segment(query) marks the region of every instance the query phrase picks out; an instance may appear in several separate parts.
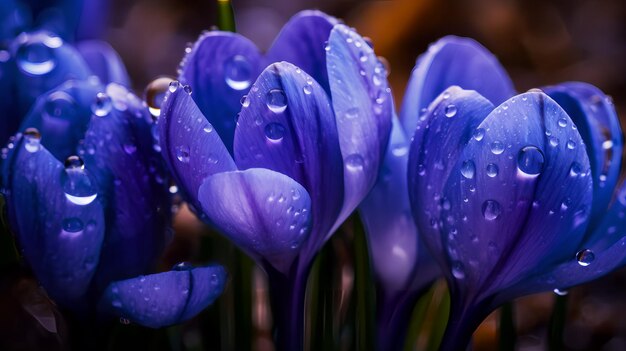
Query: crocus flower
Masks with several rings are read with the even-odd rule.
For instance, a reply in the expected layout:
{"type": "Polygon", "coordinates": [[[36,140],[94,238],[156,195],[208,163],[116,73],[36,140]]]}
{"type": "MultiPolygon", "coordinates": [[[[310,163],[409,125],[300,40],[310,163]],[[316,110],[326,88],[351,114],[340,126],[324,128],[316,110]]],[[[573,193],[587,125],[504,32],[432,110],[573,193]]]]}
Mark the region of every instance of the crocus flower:
{"type": "Polygon", "coordinates": [[[313,257],[335,230],[355,208],[374,184],[387,143],[391,124],[392,104],[383,66],[367,43],[354,31],[319,12],[306,11],[298,14],[287,23],[266,55],[261,55],[255,45],[237,34],[215,31],[204,34],[192,48],[181,66],[180,80],[191,87],[183,89],[176,81],[170,87],[159,118],[160,138],[163,154],[179,186],[193,207],[261,265],[269,275],[271,295],[277,327],[277,348],[293,350],[302,348],[304,288],[313,257]],[[291,62],[272,63],[253,81],[266,63],[282,60],[291,62]]]}
{"type": "Polygon", "coordinates": [[[142,276],[151,271],[169,238],[170,206],[167,179],[153,136],[153,122],[143,102],[125,88],[115,83],[103,87],[96,78],[84,81],[69,81],[39,97],[19,129],[24,131],[12,139],[3,153],[3,187],[10,221],[23,255],[40,283],[57,303],[86,317],[96,311],[103,315],[115,315],[146,326],[155,327],[181,322],[191,317],[208,305],[221,293],[225,280],[224,268],[213,266],[193,268],[184,265],[168,272],[142,276]]]}
{"type": "Polygon", "coordinates": [[[509,79],[492,55],[472,40],[448,37],[436,43],[419,59],[408,87],[402,113],[406,125],[418,124],[410,150],[408,177],[412,210],[420,234],[441,267],[449,283],[452,301],[449,323],[441,346],[441,350],[459,350],[466,346],[473,331],[487,314],[504,302],[531,293],[574,286],[605,274],[626,263],[626,239],[615,230],[622,224],[625,202],[623,188],[611,205],[611,200],[620,166],[622,136],[614,109],[609,99],[595,87],[581,83],[567,83],[515,96],[509,79]]]}

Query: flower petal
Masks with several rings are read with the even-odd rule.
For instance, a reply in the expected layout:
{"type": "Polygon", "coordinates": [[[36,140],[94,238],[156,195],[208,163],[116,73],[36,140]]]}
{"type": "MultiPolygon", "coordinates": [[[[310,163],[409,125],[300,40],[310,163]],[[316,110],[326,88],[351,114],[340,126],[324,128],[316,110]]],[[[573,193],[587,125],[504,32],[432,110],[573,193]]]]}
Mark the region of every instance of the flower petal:
{"type": "Polygon", "coordinates": [[[130,80],[125,67],[120,57],[114,49],[106,42],[98,40],[86,40],[76,44],[77,49],[93,73],[98,76],[103,84],[116,83],[125,86],[130,86],[130,80]]]}
{"type": "Polygon", "coordinates": [[[70,45],[64,42],[59,36],[43,31],[23,33],[18,36],[11,45],[11,52],[18,69],[17,85],[20,113],[26,114],[34,101],[42,94],[54,88],[65,81],[70,79],[85,80],[90,74],[88,67],[78,52],[70,45]]]}
{"type": "Polygon", "coordinates": [[[5,43],[11,41],[17,35],[26,29],[31,23],[30,15],[28,9],[21,1],[11,0],[5,0],[0,3],[0,43],[5,43]]]}
{"type": "Polygon", "coordinates": [[[266,262],[282,273],[288,273],[303,244],[308,239],[311,226],[311,200],[306,190],[291,178],[280,173],[261,168],[252,168],[247,170],[219,173],[206,178],[199,191],[199,197],[203,210],[213,224],[239,247],[260,263],[266,262]]]}
{"type": "Polygon", "coordinates": [[[341,208],[343,192],[341,152],[339,146],[335,121],[326,93],[309,75],[288,62],[274,63],[263,72],[253,86],[244,103],[235,133],[234,151],[237,165],[240,169],[251,168],[268,168],[287,175],[303,186],[312,197],[312,206],[314,222],[312,231],[316,239],[309,241],[308,245],[313,245],[308,251],[314,253],[321,247],[341,208]]]}
{"type": "Polygon", "coordinates": [[[594,200],[591,218],[591,223],[597,223],[606,211],[619,177],[623,144],[623,138],[618,118],[614,106],[608,97],[596,87],[585,83],[575,82],[568,82],[544,89],[548,95],[561,105],[572,119],[579,131],[585,143],[591,164],[591,171],[594,183],[594,200]]]}
{"type": "Polygon", "coordinates": [[[110,106],[107,114],[102,111],[93,117],[80,150],[85,162],[96,178],[106,210],[107,225],[104,245],[96,279],[97,289],[103,289],[113,280],[122,279],[144,273],[152,268],[156,262],[170,236],[170,206],[167,177],[158,152],[154,148],[155,141],[152,136],[153,122],[147,110],[139,99],[122,86],[112,83],[107,86],[106,93],[110,106]]]}
{"type": "Polygon", "coordinates": [[[15,87],[16,76],[17,74],[15,65],[12,58],[5,52],[0,52],[0,93],[3,97],[0,101],[0,111],[3,111],[3,116],[0,120],[0,144],[5,145],[9,137],[17,132],[20,123],[23,116],[19,114],[18,109],[15,87]]]}
{"type": "Polygon", "coordinates": [[[38,279],[50,295],[58,302],[69,308],[75,308],[74,304],[87,290],[98,264],[100,251],[103,240],[105,223],[102,202],[94,196],[77,197],[81,186],[93,187],[93,181],[86,170],[78,169],[65,170],[61,162],[56,159],[41,145],[35,136],[20,136],[4,165],[3,173],[5,185],[7,189],[7,206],[12,229],[16,233],[23,253],[38,279]]]}
{"type": "MultiPolygon", "coordinates": [[[[375,183],[389,138],[393,108],[392,97],[387,83],[385,69],[369,45],[355,32],[344,25],[336,25],[331,32],[328,45],[327,62],[333,109],[336,116],[340,147],[344,162],[344,205],[333,229],[336,229],[364,198],[375,183]]],[[[327,237],[335,231],[331,230],[327,237]]]]}
{"type": "Polygon", "coordinates": [[[487,49],[472,39],[453,36],[445,36],[430,46],[427,52],[419,58],[413,71],[405,93],[400,115],[403,126],[408,133],[412,133],[418,122],[419,117],[433,100],[442,92],[450,86],[455,85],[467,90],[475,90],[494,104],[498,105],[514,95],[515,91],[509,77],[497,60],[487,49]]]}
{"type": "Polygon", "coordinates": [[[72,80],[65,83],[38,98],[33,107],[21,125],[20,129],[37,128],[44,137],[42,143],[57,159],[63,160],[72,155],[76,155],[79,142],[83,139],[92,115],[92,105],[95,101],[97,92],[102,89],[101,85],[92,81],[80,81],[72,80]]]}
{"type": "Polygon", "coordinates": [[[191,97],[178,83],[174,82],[170,85],[170,90],[164,99],[160,117],[158,122],[160,150],[177,184],[195,207],[200,207],[197,199],[198,189],[206,177],[215,173],[236,170],[236,165],[213,126],[205,117],[191,97]]]}
{"type": "Polygon", "coordinates": [[[317,10],[306,10],[298,13],[291,18],[283,27],[268,52],[266,60],[267,64],[283,61],[289,62],[300,68],[312,76],[323,88],[330,95],[330,89],[328,81],[328,75],[326,67],[326,54],[324,48],[325,44],[329,39],[330,33],[334,25],[340,23],[337,19],[317,10]]]}
{"type": "Polygon", "coordinates": [[[236,121],[236,116],[241,107],[240,102],[242,96],[248,92],[250,86],[261,70],[260,63],[261,57],[258,48],[246,38],[238,34],[218,31],[211,31],[201,36],[191,49],[190,53],[186,56],[181,64],[181,72],[179,78],[182,84],[190,85],[194,92],[193,99],[209,122],[213,125],[225,144],[228,150],[232,150],[232,145],[236,121]]]}
{"type": "Polygon", "coordinates": [[[100,311],[104,314],[115,315],[121,318],[125,318],[134,323],[151,328],[158,328],[184,322],[193,317],[215,301],[223,291],[226,283],[227,275],[223,267],[216,265],[211,266],[191,268],[187,270],[177,270],[137,277],[111,283],[104,293],[100,301],[100,311]]]}
{"type": "MultiPolygon", "coordinates": [[[[408,166],[408,180],[409,194],[413,215],[417,225],[418,231],[426,244],[434,253],[444,253],[445,249],[440,232],[439,223],[441,208],[441,199],[445,184],[459,158],[463,148],[473,136],[477,138],[482,138],[481,134],[472,135],[476,128],[493,109],[493,105],[475,91],[463,90],[455,86],[447,89],[433,102],[417,126],[410,148],[408,166]],[[447,117],[446,110],[455,112],[452,117],[447,117]]],[[[436,256],[440,265],[447,267],[446,261],[436,256]]],[[[471,166],[468,171],[472,170],[471,166]]]]}
{"type": "Polygon", "coordinates": [[[394,292],[406,289],[410,283],[413,290],[420,290],[433,281],[438,272],[434,262],[419,239],[416,227],[412,217],[408,194],[408,189],[406,173],[407,168],[409,143],[398,120],[394,118],[391,136],[383,164],[377,182],[368,195],[359,206],[359,212],[367,233],[369,248],[372,256],[372,263],[379,285],[386,291],[394,292]]]}
{"type": "Polygon", "coordinates": [[[582,240],[587,225],[592,193],[592,181],[586,172],[589,168],[589,163],[581,137],[576,129],[571,128],[572,121],[557,103],[541,92],[529,92],[510,99],[490,113],[478,128],[486,131],[480,140],[470,139],[449,177],[441,199],[440,232],[450,266],[449,275],[460,289],[467,288],[470,294],[480,294],[484,299],[527,277],[535,267],[548,267],[574,252],[582,240]],[[465,168],[470,161],[476,170],[471,178],[465,172],[465,168]]]}

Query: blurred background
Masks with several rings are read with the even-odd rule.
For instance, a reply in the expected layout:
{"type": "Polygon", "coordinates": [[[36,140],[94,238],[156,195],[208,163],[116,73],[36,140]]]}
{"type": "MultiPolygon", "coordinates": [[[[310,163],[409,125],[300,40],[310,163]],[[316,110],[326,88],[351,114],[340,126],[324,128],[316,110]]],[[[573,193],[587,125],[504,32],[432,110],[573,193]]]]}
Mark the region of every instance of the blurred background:
{"type": "MultiPolygon", "coordinates": [[[[283,24],[300,9],[316,8],[342,19],[361,34],[372,39],[377,54],[386,58],[392,67],[389,78],[396,100],[396,106],[400,106],[406,82],[417,57],[435,40],[449,34],[472,37],[492,51],[508,71],[519,91],[566,81],[585,81],[597,86],[612,97],[623,123],[626,113],[626,0],[401,0],[388,1],[346,0],[233,0],[238,32],[250,38],[263,50],[267,49],[283,24]]],[[[216,24],[215,0],[113,0],[108,15],[108,25],[102,34],[118,51],[126,64],[136,90],[141,91],[146,84],[159,75],[175,76],[177,67],[187,45],[195,40],[200,33],[216,24]]],[[[599,281],[571,290],[569,294],[568,316],[565,332],[566,347],[571,350],[626,350],[626,271],[622,270],[599,281]]],[[[554,294],[548,293],[520,299],[516,305],[519,350],[543,350],[554,294]]],[[[475,350],[496,350],[496,312],[481,327],[475,337],[475,350]]],[[[179,227],[194,226],[194,219],[181,213],[177,222],[179,227]]],[[[180,239],[178,250],[185,246],[185,239],[180,239]]]]}
{"type": "MultiPolygon", "coordinates": [[[[400,106],[405,86],[416,59],[430,43],[447,34],[472,37],[481,43],[497,56],[509,73],[519,91],[566,81],[584,81],[595,85],[612,96],[623,124],[626,117],[626,0],[389,0],[385,1],[351,0],[232,0],[236,16],[237,31],[253,41],[263,50],[267,49],[282,26],[294,14],[302,9],[316,8],[342,19],[372,40],[377,54],[386,58],[391,66],[389,78],[396,100],[396,106],[400,106]]],[[[131,76],[134,89],[140,93],[149,82],[160,75],[176,76],[176,70],[186,47],[196,39],[203,30],[210,29],[216,24],[216,5],[214,0],[110,0],[108,9],[101,9],[107,25],[85,36],[101,37],[109,42],[120,54],[131,76]]],[[[593,350],[614,351],[626,349],[626,271],[622,270],[605,278],[570,291],[565,336],[567,350],[593,350]]],[[[555,295],[551,292],[516,300],[516,315],[518,334],[518,351],[544,350],[548,324],[555,295]]],[[[174,244],[164,259],[166,266],[197,255],[197,250],[204,250],[205,259],[219,260],[219,255],[238,254],[234,251],[219,253],[206,249],[197,235],[207,231],[184,207],[176,217],[176,236],[174,244]]],[[[475,336],[474,350],[497,350],[497,311],[485,321],[475,336]]],[[[260,271],[252,271],[252,279],[257,293],[254,301],[253,322],[260,325],[267,320],[267,297],[260,271]]],[[[256,349],[263,350],[271,348],[269,331],[257,326],[256,349]]],[[[187,333],[185,343],[193,344],[198,335],[187,333]]],[[[345,236],[330,242],[341,250],[345,236]]],[[[11,306],[7,305],[2,308],[7,312],[11,306]]],[[[219,334],[221,326],[214,326],[219,334]]]]}

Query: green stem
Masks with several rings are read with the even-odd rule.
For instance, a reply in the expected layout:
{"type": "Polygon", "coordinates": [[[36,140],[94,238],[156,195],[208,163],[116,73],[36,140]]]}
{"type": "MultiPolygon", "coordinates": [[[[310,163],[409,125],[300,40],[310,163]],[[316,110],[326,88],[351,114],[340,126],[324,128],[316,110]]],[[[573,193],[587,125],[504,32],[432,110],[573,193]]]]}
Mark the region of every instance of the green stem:
{"type": "Polygon", "coordinates": [[[499,339],[499,351],[514,351],[516,342],[516,331],[514,319],[514,307],[513,302],[507,302],[502,306],[500,310],[499,339]]]}
{"type": "Polygon", "coordinates": [[[225,31],[236,32],[236,28],[234,16],[234,11],[230,0],[217,0],[217,22],[219,30],[225,31]]]}
{"type": "Polygon", "coordinates": [[[563,334],[566,318],[568,295],[559,295],[555,294],[554,304],[549,327],[548,349],[551,351],[560,351],[565,349],[563,341],[563,334]]]}

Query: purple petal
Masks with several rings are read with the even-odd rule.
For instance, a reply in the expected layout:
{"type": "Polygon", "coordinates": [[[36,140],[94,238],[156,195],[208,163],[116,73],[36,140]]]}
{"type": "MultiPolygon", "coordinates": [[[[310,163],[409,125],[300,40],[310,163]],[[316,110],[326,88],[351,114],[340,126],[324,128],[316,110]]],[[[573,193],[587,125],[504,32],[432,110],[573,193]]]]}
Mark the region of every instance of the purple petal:
{"type": "Polygon", "coordinates": [[[592,194],[592,180],[588,175],[589,163],[582,140],[576,129],[572,128],[572,122],[559,105],[543,93],[529,92],[510,99],[490,113],[477,129],[486,131],[480,140],[470,139],[449,177],[441,198],[440,233],[450,267],[449,276],[460,289],[469,288],[469,294],[479,294],[484,298],[504,289],[527,276],[536,267],[547,267],[572,253],[580,244],[586,229],[592,194]],[[470,162],[475,170],[470,178],[466,169],[470,162]]]}
{"type": "Polygon", "coordinates": [[[16,234],[23,253],[38,279],[50,295],[58,302],[69,308],[87,291],[99,260],[100,249],[103,241],[105,223],[102,202],[96,197],[93,182],[86,170],[78,168],[65,170],[62,163],[53,157],[39,142],[35,136],[27,135],[19,138],[5,163],[3,173],[5,178],[4,183],[8,190],[7,195],[9,215],[13,229],[16,234]],[[81,190],[93,190],[89,194],[81,193],[81,190]]]}
{"type": "Polygon", "coordinates": [[[18,107],[15,88],[17,72],[17,69],[13,60],[7,52],[0,51],[0,93],[4,98],[0,99],[0,111],[3,111],[3,116],[0,120],[0,144],[5,145],[9,137],[17,132],[20,123],[23,116],[18,111],[18,107]]]}
{"type": "Polygon", "coordinates": [[[259,77],[253,86],[249,95],[245,98],[235,135],[234,151],[237,165],[242,169],[249,168],[268,168],[287,175],[303,186],[312,197],[314,225],[312,231],[317,238],[309,241],[310,252],[316,252],[323,243],[341,208],[343,192],[341,155],[334,116],[327,96],[321,86],[302,70],[286,62],[270,65],[259,77]]]}
{"type": "Polygon", "coordinates": [[[219,173],[206,178],[199,191],[199,198],[204,212],[215,226],[238,246],[260,263],[266,262],[282,273],[288,273],[303,244],[307,240],[311,227],[311,200],[307,191],[303,187],[288,176],[263,168],[252,168],[247,170],[219,173]]]}
{"type": "Polygon", "coordinates": [[[498,105],[514,95],[515,91],[509,77],[497,60],[489,51],[473,39],[450,36],[446,36],[430,46],[427,52],[420,56],[413,71],[405,93],[400,115],[403,126],[408,133],[412,133],[425,109],[438,95],[450,86],[455,85],[467,90],[475,90],[494,104],[498,105]]]}
{"type": "Polygon", "coordinates": [[[124,86],[130,86],[130,80],[125,67],[120,57],[114,49],[106,42],[98,40],[87,40],[76,43],[76,47],[92,72],[99,77],[103,84],[114,83],[120,84],[124,86]]]}
{"type": "Polygon", "coordinates": [[[458,87],[450,87],[433,102],[417,126],[410,148],[408,166],[408,178],[409,196],[414,217],[419,233],[432,252],[441,254],[435,257],[443,267],[449,266],[441,255],[445,250],[439,228],[441,205],[441,199],[445,183],[458,159],[463,148],[472,137],[479,138],[484,136],[480,133],[473,135],[476,128],[493,109],[493,105],[475,91],[462,90],[458,87]],[[455,112],[452,118],[446,117],[446,110],[455,112]]]}
{"type": "Polygon", "coordinates": [[[385,69],[369,45],[354,31],[343,25],[336,25],[330,35],[327,54],[327,62],[333,109],[336,117],[340,145],[344,163],[344,205],[334,227],[339,226],[364,198],[375,183],[389,138],[393,108],[392,97],[387,83],[385,69]]]}
{"type": "Polygon", "coordinates": [[[408,190],[406,173],[407,169],[409,143],[397,119],[393,119],[393,127],[389,144],[377,183],[359,207],[359,212],[368,236],[368,242],[372,258],[372,264],[380,285],[386,291],[394,292],[406,289],[410,283],[412,289],[419,290],[432,282],[438,273],[433,260],[426,251],[418,236],[417,229],[413,220],[408,195],[408,190]]]}
{"type": "Polygon", "coordinates": [[[592,223],[596,223],[605,212],[613,195],[613,191],[618,180],[621,167],[621,159],[623,144],[623,138],[618,118],[613,104],[605,94],[594,86],[585,83],[575,82],[571,82],[545,88],[546,93],[564,108],[575,124],[585,142],[591,165],[591,169],[594,185],[593,195],[594,201],[591,218],[592,223]]]}
{"type": "Polygon", "coordinates": [[[169,238],[170,208],[168,185],[159,152],[153,149],[155,142],[152,137],[153,121],[139,99],[122,86],[112,83],[107,86],[105,98],[110,100],[107,114],[102,111],[93,117],[80,150],[85,162],[96,178],[106,207],[107,228],[100,264],[96,278],[97,288],[105,288],[112,280],[123,279],[143,273],[152,268],[169,238]]]}
{"type": "Polygon", "coordinates": [[[96,98],[96,94],[102,89],[101,85],[92,81],[78,81],[72,80],[65,83],[38,98],[33,107],[19,128],[23,130],[30,127],[37,128],[43,136],[42,143],[57,159],[64,160],[68,157],[77,154],[77,146],[84,137],[93,113],[92,106],[96,98]]]}
{"type": "Polygon", "coordinates": [[[168,165],[177,184],[189,198],[194,206],[199,207],[197,199],[198,189],[206,177],[215,173],[235,170],[236,166],[218,134],[207,120],[189,94],[175,81],[170,87],[163,104],[158,124],[160,144],[157,148],[161,149],[163,157],[168,165]]]}
{"type": "Polygon", "coordinates": [[[215,265],[181,270],[171,271],[128,279],[111,283],[104,293],[100,301],[100,310],[102,314],[115,315],[140,325],[152,328],[158,328],[184,322],[192,318],[208,306],[212,304],[224,289],[227,277],[225,270],[220,266],[215,265]]]}
{"type": "Polygon", "coordinates": [[[330,90],[326,65],[326,54],[324,48],[325,44],[329,39],[330,33],[334,25],[339,23],[337,19],[317,10],[307,10],[299,12],[295,15],[284,25],[267,54],[266,60],[267,64],[283,61],[289,62],[300,68],[312,76],[323,88],[329,94],[330,90]]]}
{"type": "Polygon", "coordinates": [[[246,38],[235,33],[215,31],[211,31],[201,36],[181,64],[181,72],[179,78],[182,84],[190,85],[194,92],[193,99],[209,122],[213,125],[229,151],[232,147],[237,114],[241,108],[240,103],[242,96],[248,92],[250,86],[261,70],[260,63],[261,57],[258,48],[246,38]]]}

